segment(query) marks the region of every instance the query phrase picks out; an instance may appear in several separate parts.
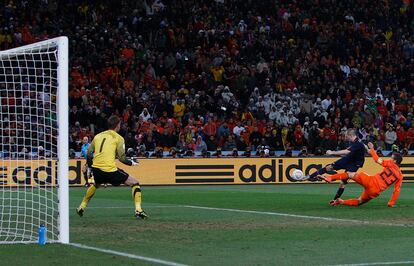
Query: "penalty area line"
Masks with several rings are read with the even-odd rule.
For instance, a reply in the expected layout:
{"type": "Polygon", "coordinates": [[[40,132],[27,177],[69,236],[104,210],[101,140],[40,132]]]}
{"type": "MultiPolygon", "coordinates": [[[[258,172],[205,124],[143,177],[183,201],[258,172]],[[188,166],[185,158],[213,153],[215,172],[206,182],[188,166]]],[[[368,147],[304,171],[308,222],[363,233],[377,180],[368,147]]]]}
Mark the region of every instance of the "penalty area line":
{"type": "Polygon", "coordinates": [[[133,254],[122,252],[106,249],[99,248],[85,245],[76,243],[69,243],[68,245],[83,249],[91,250],[103,253],[115,255],[129,258],[153,263],[162,265],[175,266],[187,266],[186,264],[182,264],[170,261],[163,260],[149,257],[141,256],[133,254]]]}

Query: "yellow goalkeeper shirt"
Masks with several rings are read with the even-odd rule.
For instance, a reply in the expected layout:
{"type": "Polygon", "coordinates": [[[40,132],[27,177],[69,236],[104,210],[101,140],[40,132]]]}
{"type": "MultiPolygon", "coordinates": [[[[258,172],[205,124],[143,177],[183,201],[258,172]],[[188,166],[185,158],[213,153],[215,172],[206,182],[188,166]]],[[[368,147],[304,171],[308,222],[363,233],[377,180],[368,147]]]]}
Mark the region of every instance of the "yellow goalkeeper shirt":
{"type": "Polygon", "coordinates": [[[93,155],[93,162],[92,167],[97,168],[105,172],[113,172],[118,170],[115,161],[116,157],[122,162],[128,164],[130,161],[126,159],[125,150],[124,138],[113,130],[107,130],[96,135],[93,140],[88,150],[88,157],[93,155]]]}

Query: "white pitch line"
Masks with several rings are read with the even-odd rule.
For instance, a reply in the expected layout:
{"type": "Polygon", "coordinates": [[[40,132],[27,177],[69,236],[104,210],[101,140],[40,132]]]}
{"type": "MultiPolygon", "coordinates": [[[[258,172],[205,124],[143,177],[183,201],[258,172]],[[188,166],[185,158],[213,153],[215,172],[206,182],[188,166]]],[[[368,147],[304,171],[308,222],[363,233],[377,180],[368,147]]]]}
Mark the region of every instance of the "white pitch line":
{"type": "Polygon", "coordinates": [[[163,265],[174,266],[187,266],[187,265],[174,262],[148,257],[141,256],[133,254],[115,251],[113,250],[99,248],[85,245],[76,243],[71,243],[67,244],[69,245],[83,249],[93,250],[98,252],[121,256],[129,258],[134,259],[150,262],[163,265]]]}
{"type": "Polygon", "coordinates": [[[363,224],[374,225],[391,226],[396,227],[414,227],[414,225],[410,224],[403,224],[391,223],[377,222],[360,220],[350,219],[346,219],[327,217],[314,216],[302,215],[283,213],[248,210],[234,209],[220,208],[208,207],[188,205],[182,205],[182,207],[197,209],[211,210],[222,211],[242,213],[246,213],[266,215],[279,216],[299,218],[306,219],[323,220],[328,221],[333,221],[349,223],[363,224]]]}
{"type": "Polygon", "coordinates": [[[350,264],[346,264],[328,265],[329,266],[363,266],[380,265],[390,265],[407,264],[414,264],[414,261],[401,261],[399,262],[378,262],[368,263],[350,264]]]}
{"type": "MultiPolygon", "coordinates": [[[[333,222],[339,222],[359,224],[372,225],[386,226],[397,227],[414,227],[414,224],[389,223],[382,222],[368,221],[352,219],[346,219],[329,217],[315,216],[304,215],[284,213],[274,212],[270,212],[250,210],[235,209],[221,208],[210,207],[190,205],[174,205],[160,205],[148,206],[148,208],[187,208],[208,210],[221,211],[241,213],[247,213],[265,215],[278,216],[305,219],[321,220],[333,222]]],[[[88,209],[114,209],[118,208],[127,209],[134,209],[131,207],[127,207],[105,206],[100,207],[88,207],[88,209]]],[[[75,207],[70,209],[76,209],[75,207]]]]}
{"type": "MultiPolygon", "coordinates": [[[[87,209],[129,209],[133,210],[135,208],[132,206],[128,207],[124,206],[90,206],[92,207],[87,207],[87,209]]],[[[153,206],[145,206],[148,208],[174,208],[181,207],[183,206],[175,205],[155,205],[153,206]]],[[[78,208],[76,207],[72,207],[68,209],[74,210],[78,208]]]]}

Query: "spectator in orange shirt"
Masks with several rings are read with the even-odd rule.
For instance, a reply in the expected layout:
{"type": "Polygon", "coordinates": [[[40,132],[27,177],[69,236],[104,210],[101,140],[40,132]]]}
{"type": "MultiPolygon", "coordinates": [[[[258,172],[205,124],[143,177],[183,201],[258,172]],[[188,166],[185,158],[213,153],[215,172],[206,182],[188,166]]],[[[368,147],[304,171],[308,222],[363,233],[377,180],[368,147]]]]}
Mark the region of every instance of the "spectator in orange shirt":
{"type": "Polygon", "coordinates": [[[406,141],[407,133],[401,125],[397,125],[397,126],[396,130],[398,143],[404,143],[406,141]]]}
{"type": "Polygon", "coordinates": [[[412,146],[414,142],[414,125],[412,126],[410,126],[412,127],[408,129],[406,139],[406,144],[405,148],[410,149],[411,149],[412,146]]]}
{"type": "Polygon", "coordinates": [[[135,53],[133,49],[129,47],[126,47],[122,48],[120,53],[123,58],[130,59],[134,57],[135,55],[135,53]]]}
{"type": "Polygon", "coordinates": [[[204,126],[204,133],[208,136],[215,136],[217,131],[217,127],[215,123],[213,121],[211,117],[208,121],[207,125],[204,126]]]}

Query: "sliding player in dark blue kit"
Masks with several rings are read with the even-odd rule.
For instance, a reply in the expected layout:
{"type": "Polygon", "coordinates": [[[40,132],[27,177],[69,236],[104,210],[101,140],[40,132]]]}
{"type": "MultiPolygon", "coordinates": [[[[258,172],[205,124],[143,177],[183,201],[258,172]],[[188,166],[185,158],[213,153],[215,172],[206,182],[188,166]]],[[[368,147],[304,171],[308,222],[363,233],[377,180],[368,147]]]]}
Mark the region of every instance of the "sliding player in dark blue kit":
{"type": "Polygon", "coordinates": [[[322,175],[328,172],[335,170],[345,170],[345,172],[332,175],[334,177],[338,177],[341,181],[340,186],[334,198],[331,203],[338,198],[340,198],[344,191],[345,187],[347,183],[347,178],[352,178],[356,173],[359,168],[363,167],[365,160],[365,146],[358,138],[354,129],[348,129],[346,133],[346,140],[351,142],[350,146],[346,149],[338,151],[332,151],[328,150],[326,154],[331,155],[343,156],[342,158],[322,168],[310,175],[307,179],[311,181],[315,181],[318,180],[318,175],[322,175]]]}

